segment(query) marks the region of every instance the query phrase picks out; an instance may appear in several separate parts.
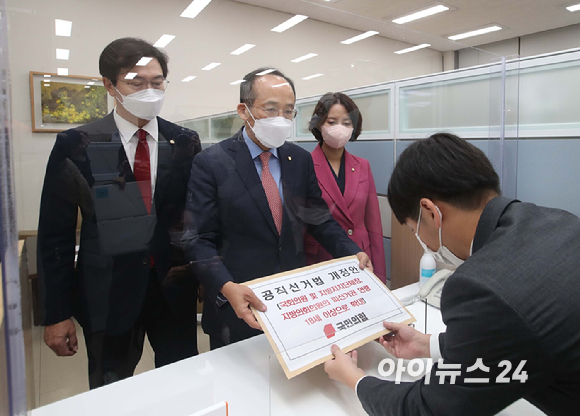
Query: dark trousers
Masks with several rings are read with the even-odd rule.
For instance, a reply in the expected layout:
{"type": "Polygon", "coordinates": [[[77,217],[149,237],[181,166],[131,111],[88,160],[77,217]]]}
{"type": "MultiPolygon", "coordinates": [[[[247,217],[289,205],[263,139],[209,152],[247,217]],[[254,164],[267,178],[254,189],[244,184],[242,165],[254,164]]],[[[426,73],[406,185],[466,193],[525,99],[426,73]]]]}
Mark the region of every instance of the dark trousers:
{"type": "Polygon", "coordinates": [[[197,343],[197,323],[195,317],[178,317],[173,314],[166,302],[160,287],[155,269],[151,269],[146,298],[139,318],[131,330],[125,333],[112,335],[105,331],[93,332],[84,331],[89,364],[89,384],[92,389],[132,376],[142,354],[145,335],[146,333],[155,354],[155,367],[158,368],[198,354],[197,343]]]}
{"type": "MultiPolygon", "coordinates": [[[[213,332],[209,334],[210,342],[210,349],[213,350],[262,334],[263,332],[252,328],[244,321],[236,316],[234,311],[230,304],[226,304],[214,317],[214,321],[213,326],[221,328],[219,332],[213,332]]],[[[205,302],[212,302],[206,296],[205,302]]]]}

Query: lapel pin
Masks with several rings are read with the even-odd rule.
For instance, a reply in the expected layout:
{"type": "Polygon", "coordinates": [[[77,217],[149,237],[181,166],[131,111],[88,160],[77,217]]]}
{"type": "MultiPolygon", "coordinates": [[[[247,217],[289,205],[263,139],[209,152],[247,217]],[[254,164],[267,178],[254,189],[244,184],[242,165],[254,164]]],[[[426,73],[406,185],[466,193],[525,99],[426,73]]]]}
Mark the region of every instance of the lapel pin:
{"type": "Polygon", "coordinates": [[[175,142],[172,138],[170,141],[170,145],[171,143],[172,145],[176,143],[175,142]]]}
{"type": "Polygon", "coordinates": [[[288,156],[288,160],[291,161],[292,160],[291,156],[288,156]]]}
{"type": "Polygon", "coordinates": [[[352,172],[356,171],[355,170],[355,168],[352,168],[352,172]]]}

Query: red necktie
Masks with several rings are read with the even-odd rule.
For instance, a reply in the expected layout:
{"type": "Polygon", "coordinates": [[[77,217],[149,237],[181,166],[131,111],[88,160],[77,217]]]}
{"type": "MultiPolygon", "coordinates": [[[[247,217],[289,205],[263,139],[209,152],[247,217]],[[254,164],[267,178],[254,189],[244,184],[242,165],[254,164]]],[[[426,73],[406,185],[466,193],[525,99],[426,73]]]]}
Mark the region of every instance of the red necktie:
{"type": "Polygon", "coordinates": [[[138,185],[144,203],[149,215],[151,213],[152,199],[151,172],[149,148],[146,138],[147,134],[144,130],[140,129],[137,131],[139,141],[136,149],[134,167],[134,175],[138,185]]]}
{"type": "Polygon", "coordinates": [[[279,235],[280,234],[282,225],[283,215],[282,202],[278,187],[269,169],[269,159],[272,153],[268,152],[264,152],[259,155],[262,165],[262,169],[261,180],[273,218],[279,235]]]}

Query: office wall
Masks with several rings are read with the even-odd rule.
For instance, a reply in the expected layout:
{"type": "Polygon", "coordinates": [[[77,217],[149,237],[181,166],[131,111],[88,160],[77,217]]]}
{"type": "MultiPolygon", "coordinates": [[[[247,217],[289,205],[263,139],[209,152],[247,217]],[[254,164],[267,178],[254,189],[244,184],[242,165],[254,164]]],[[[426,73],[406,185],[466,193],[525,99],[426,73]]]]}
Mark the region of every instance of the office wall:
{"type": "Polygon", "coordinates": [[[514,38],[507,40],[479,46],[475,48],[464,49],[457,51],[458,57],[458,68],[465,68],[473,66],[499,62],[500,56],[513,57],[517,57],[518,54],[520,38],[514,38]]]}
{"type": "Polygon", "coordinates": [[[580,47],[580,24],[578,25],[574,25],[554,30],[547,31],[529,35],[522,37],[520,48],[520,55],[523,57],[531,56],[548,53],[555,51],[576,48],[580,47]]]}
{"type": "Polygon", "coordinates": [[[9,33],[12,86],[14,134],[14,159],[19,230],[37,229],[39,203],[45,166],[56,135],[31,132],[28,71],[55,72],[58,66],[67,66],[71,75],[98,76],[98,57],[103,48],[113,39],[125,36],[136,36],[154,42],[164,33],[176,35],[176,39],[165,48],[170,58],[170,84],[161,116],[175,121],[233,110],[238,101],[239,87],[229,84],[259,66],[278,66],[296,81],[297,95],[300,97],[442,71],[442,53],[427,49],[404,55],[394,55],[394,51],[410,45],[378,36],[350,45],[341,45],[340,41],[360,33],[353,30],[309,19],[284,33],[270,32],[271,28],[289,18],[288,14],[226,0],[215,0],[194,20],[178,17],[190,2],[186,0],[163,2],[129,0],[121,2],[112,0],[65,0],[57,1],[9,0],[9,33]],[[54,18],[73,20],[73,36],[69,38],[55,37],[54,32],[54,18]],[[70,61],[56,61],[54,48],[68,48],[72,52],[70,61]],[[257,44],[255,48],[240,56],[229,55],[231,51],[246,43],[257,44]],[[319,53],[318,57],[298,64],[289,61],[310,52],[319,53]],[[219,67],[209,72],[199,70],[210,62],[222,62],[219,67]],[[189,83],[179,82],[187,75],[198,75],[197,79],[189,83]],[[320,72],[325,76],[308,81],[301,78],[320,72]]]}
{"type": "Polygon", "coordinates": [[[480,45],[472,49],[463,49],[458,51],[459,59],[459,68],[463,68],[495,62],[498,56],[515,57],[519,55],[521,58],[532,56],[580,47],[580,24],[523,36],[503,41],[480,45]],[[493,55],[484,52],[494,53],[493,55]]]}

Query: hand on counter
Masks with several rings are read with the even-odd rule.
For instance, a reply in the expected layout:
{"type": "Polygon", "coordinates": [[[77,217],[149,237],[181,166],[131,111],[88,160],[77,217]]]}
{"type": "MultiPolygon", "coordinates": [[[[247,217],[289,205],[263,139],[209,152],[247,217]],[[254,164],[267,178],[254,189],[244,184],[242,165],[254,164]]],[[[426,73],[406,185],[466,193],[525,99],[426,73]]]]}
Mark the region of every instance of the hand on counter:
{"type": "Polygon", "coordinates": [[[228,282],[222,287],[221,292],[228,300],[235,312],[237,317],[244,320],[251,328],[262,330],[262,329],[259,323],[254,316],[250,308],[250,305],[260,311],[264,312],[267,308],[249,287],[232,282],[228,282]]]}
{"type": "Polygon", "coordinates": [[[384,327],[392,332],[386,335],[380,337],[378,341],[389,353],[397,358],[409,359],[420,358],[428,358],[431,356],[430,349],[430,339],[431,335],[424,334],[411,327],[406,324],[398,323],[383,322],[384,327]]]}
{"type": "Polygon", "coordinates": [[[375,271],[374,270],[371,261],[367,254],[364,252],[360,252],[356,254],[356,256],[359,262],[359,266],[362,270],[366,268],[371,272],[375,271]]]}
{"type": "Polygon", "coordinates": [[[74,322],[70,318],[56,324],[46,326],[44,333],[44,340],[47,346],[53,350],[57,356],[73,356],[78,350],[78,342],[74,322]]]}
{"type": "Polygon", "coordinates": [[[324,365],[324,369],[331,379],[339,382],[354,390],[358,381],[365,376],[365,372],[357,366],[357,351],[354,350],[347,354],[343,353],[339,347],[335,344],[331,346],[331,351],[335,359],[327,361],[324,365]]]}

